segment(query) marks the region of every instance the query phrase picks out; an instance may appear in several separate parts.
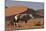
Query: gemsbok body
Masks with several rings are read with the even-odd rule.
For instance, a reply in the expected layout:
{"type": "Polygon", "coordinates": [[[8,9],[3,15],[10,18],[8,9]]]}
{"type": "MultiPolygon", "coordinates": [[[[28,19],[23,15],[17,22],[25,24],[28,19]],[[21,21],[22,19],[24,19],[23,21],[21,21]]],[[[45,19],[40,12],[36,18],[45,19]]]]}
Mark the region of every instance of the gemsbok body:
{"type": "Polygon", "coordinates": [[[16,15],[14,18],[14,22],[16,23],[20,21],[25,21],[26,24],[28,20],[34,18],[32,15],[33,14],[18,14],[20,15],[16,15]]]}

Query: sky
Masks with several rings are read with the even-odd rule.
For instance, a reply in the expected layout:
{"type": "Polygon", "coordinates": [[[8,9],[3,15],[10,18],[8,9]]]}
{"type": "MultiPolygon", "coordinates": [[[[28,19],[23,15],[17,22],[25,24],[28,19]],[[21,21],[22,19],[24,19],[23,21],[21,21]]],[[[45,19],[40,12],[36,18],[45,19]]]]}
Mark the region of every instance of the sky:
{"type": "Polygon", "coordinates": [[[24,5],[28,7],[28,8],[32,8],[36,10],[39,9],[43,9],[44,7],[44,3],[42,2],[30,2],[20,1],[16,1],[6,0],[6,2],[5,2],[7,7],[12,6],[24,5]]]}

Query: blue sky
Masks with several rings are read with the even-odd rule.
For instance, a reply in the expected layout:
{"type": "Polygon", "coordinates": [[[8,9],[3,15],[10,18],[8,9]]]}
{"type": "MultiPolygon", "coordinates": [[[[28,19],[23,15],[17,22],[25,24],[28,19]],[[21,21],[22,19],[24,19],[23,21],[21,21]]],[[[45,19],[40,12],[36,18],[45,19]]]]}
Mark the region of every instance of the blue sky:
{"type": "Polygon", "coordinates": [[[23,1],[19,2],[21,1],[16,1],[6,0],[6,6],[9,6],[7,7],[12,6],[23,5],[28,6],[26,7],[32,8],[36,10],[39,9],[43,9],[44,7],[44,3],[42,2],[25,2],[23,1]]]}

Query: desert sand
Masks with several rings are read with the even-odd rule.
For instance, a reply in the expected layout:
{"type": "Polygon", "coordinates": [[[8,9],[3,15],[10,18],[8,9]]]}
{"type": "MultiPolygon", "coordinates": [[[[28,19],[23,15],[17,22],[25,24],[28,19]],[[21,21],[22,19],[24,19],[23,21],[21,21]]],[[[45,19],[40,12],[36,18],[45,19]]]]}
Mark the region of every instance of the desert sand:
{"type": "MultiPolygon", "coordinates": [[[[10,21],[6,21],[5,24],[5,30],[8,31],[12,30],[21,29],[21,30],[24,29],[36,29],[43,28],[45,26],[43,24],[44,18],[36,18],[28,20],[28,22],[27,23],[23,22],[21,22],[17,23],[17,26],[13,27],[15,26],[11,25],[10,21]],[[40,25],[42,26],[36,26],[36,25],[40,20],[40,25]]],[[[4,16],[11,16],[12,15],[21,13],[26,11],[27,9],[27,7],[23,6],[12,6],[14,7],[9,7],[7,8],[5,13],[7,14],[4,16]]]]}

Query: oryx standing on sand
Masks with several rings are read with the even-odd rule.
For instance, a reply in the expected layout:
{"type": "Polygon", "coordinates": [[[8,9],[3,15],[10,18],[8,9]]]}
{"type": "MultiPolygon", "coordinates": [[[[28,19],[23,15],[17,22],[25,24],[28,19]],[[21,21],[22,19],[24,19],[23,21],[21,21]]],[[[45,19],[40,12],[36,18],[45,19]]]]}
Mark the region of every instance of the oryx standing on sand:
{"type": "Polygon", "coordinates": [[[17,22],[21,21],[25,21],[25,23],[27,23],[27,19],[28,20],[35,17],[32,16],[32,14],[18,14],[20,15],[16,15],[14,18],[14,21],[17,22]]]}

